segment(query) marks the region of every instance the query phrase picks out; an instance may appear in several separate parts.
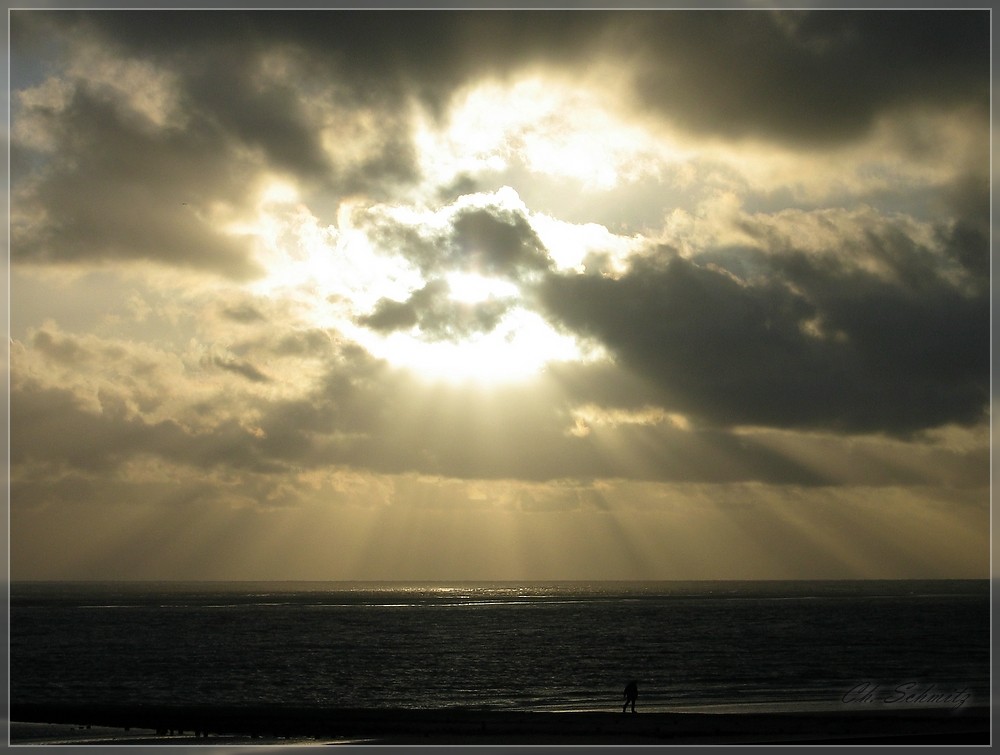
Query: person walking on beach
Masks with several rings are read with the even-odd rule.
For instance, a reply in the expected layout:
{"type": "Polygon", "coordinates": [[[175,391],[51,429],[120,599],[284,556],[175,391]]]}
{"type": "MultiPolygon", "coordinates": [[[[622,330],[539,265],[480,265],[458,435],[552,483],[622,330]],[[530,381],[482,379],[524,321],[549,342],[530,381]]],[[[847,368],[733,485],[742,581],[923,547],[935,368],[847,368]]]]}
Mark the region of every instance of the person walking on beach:
{"type": "Polygon", "coordinates": [[[623,713],[625,713],[630,704],[632,713],[636,713],[636,702],[638,695],[637,681],[633,680],[628,682],[624,689],[624,696],[625,702],[623,706],[623,713]]]}

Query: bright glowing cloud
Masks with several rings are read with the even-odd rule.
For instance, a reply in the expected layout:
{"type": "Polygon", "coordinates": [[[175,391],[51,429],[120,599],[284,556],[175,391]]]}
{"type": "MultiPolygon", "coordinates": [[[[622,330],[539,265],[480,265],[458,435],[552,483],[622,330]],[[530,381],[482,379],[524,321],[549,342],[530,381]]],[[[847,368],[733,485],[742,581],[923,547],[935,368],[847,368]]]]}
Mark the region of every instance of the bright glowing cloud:
{"type": "Polygon", "coordinates": [[[462,174],[500,173],[517,162],[528,171],[574,181],[581,190],[605,190],[660,172],[664,166],[689,160],[694,154],[616,116],[600,93],[575,85],[564,78],[534,75],[510,83],[482,82],[454,97],[445,127],[439,130],[423,118],[415,138],[425,159],[422,171],[437,184],[445,183],[462,174]]]}

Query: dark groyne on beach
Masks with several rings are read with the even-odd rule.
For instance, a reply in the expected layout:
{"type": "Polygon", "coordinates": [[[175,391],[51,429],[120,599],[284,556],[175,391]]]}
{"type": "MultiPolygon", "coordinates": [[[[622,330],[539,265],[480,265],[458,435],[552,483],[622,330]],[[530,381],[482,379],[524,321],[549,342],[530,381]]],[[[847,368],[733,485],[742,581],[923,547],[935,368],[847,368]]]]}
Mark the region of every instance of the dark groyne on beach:
{"type": "Polygon", "coordinates": [[[154,732],[163,744],[170,744],[173,736],[185,736],[209,745],[215,737],[245,736],[251,744],[255,739],[281,739],[350,740],[375,744],[530,744],[670,744],[674,743],[729,744],[821,744],[990,744],[990,709],[979,706],[956,709],[886,709],[785,713],[567,712],[541,712],[464,709],[344,709],[267,706],[187,706],[11,704],[10,721],[107,727],[154,732]]]}

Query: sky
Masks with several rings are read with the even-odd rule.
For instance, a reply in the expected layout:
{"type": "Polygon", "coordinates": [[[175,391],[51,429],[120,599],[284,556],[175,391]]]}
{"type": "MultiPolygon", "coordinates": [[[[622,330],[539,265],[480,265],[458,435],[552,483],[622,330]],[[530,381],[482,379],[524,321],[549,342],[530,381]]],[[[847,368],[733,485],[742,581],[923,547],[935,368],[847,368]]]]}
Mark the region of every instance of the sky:
{"type": "Polygon", "coordinates": [[[755,11],[716,11],[12,11],[10,15],[10,575],[15,579],[471,580],[981,578],[990,574],[990,32],[988,11],[755,11]]]}

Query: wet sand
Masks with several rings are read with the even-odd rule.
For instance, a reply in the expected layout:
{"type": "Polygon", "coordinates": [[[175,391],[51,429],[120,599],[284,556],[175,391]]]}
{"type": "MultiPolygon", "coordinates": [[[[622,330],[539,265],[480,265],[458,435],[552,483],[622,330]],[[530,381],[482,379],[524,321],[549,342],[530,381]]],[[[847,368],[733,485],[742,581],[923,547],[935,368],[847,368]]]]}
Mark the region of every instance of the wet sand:
{"type": "Polygon", "coordinates": [[[527,712],[466,709],[343,709],[286,707],[171,707],[11,704],[11,744],[91,743],[96,744],[382,744],[405,745],[443,744],[484,745],[509,744],[586,744],[590,745],[655,744],[865,744],[985,745],[990,743],[990,709],[981,706],[942,710],[921,708],[854,710],[796,713],[556,712],[527,712]]]}

